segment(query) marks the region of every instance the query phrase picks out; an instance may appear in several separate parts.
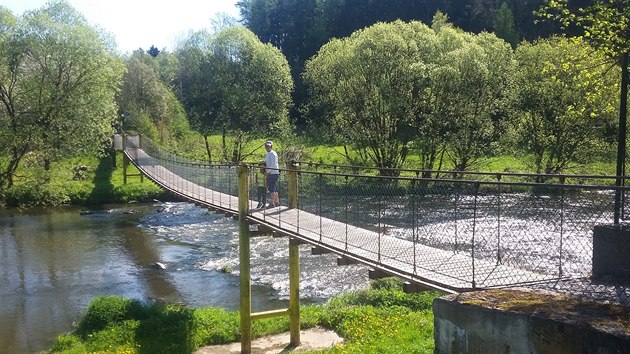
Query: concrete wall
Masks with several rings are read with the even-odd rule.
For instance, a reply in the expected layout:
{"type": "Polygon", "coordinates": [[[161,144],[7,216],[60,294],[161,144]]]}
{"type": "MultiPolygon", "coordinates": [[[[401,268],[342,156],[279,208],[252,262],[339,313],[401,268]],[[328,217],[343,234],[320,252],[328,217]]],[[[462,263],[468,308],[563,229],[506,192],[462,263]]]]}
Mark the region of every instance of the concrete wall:
{"type": "Polygon", "coordinates": [[[597,278],[606,277],[613,279],[630,279],[630,230],[628,226],[610,225],[598,225],[594,227],[593,238],[593,246],[592,269],[593,277],[597,278]]]}
{"type": "Polygon", "coordinates": [[[630,336],[596,329],[581,322],[567,318],[557,319],[546,317],[535,313],[531,314],[506,311],[458,302],[456,294],[436,299],[433,304],[434,318],[435,353],[454,354],[478,354],[539,353],[568,354],[585,353],[610,354],[630,353],[630,336]]]}

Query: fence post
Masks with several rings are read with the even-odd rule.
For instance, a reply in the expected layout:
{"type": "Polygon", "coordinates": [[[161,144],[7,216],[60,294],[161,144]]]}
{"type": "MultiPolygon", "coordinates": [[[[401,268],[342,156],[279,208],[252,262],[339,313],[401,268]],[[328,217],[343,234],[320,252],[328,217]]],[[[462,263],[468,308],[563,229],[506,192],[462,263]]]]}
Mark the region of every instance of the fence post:
{"type": "Polygon", "coordinates": [[[251,322],[251,285],[250,262],[250,245],[249,226],[246,221],[248,209],[249,194],[248,177],[248,167],[242,164],[238,169],[238,186],[239,222],[239,240],[240,296],[240,320],[241,342],[241,353],[246,354],[251,353],[251,343],[252,339],[251,322]]]}
{"type": "MultiPolygon", "coordinates": [[[[142,135],[140,134],[138,134],[138,147],[139,149],[143,149],[143,142],[142,135]]],[[[142,184],[144,181],[144,174],[142,173],[140,173],[140,180],[142,184]]],[[[136,159],[138,159],[137,156],[136,159]]]]}
{"type": "Polygon", "coordinates": [[[122,134],[122,142],[123,162],[123,183],[127,185],[127,171],[128,161],[129,163],[126,153],[126,136],[124,132],[122,134]]]}
{"type": "Polygon", "coordinates": [[[288,208],[293,209],[297,208],[298,204],[298,188],[297,167],[294,161],[287,163],[288,171],[288,208]]]}
{"type": "Polygon", "coordinates": [[[478,199],[480,184],[479,182],[474,182],[474,190],[475,188],[474,194],[473,217],[472,240],[471,250],[472,268],[472,288],[476,290],[476,273],[475,264],[476,230],[478,199]]]}
{"type": "MultiPolygon", "coordinates": [[[[563,186],[561,192],[561,198],[560,231],[559,254],[559,258],[558,256],[559,261],[558,268],[559,276],[562,277],[563,275],[563,246],[564,228],[565,206],[565,187],[563,186]]],[[[565,184],[565,176],[560,176],[560,183],[563,185],[565,184]]]]}
{"type": "MultiPolygon", "coordinates": [[[[497,185],[497,234],[496,257],[497,265],[502,263],[501,256],[501,190],[500,185],[497,185]]],[[[498,182],[502,181],[501,180],[501,174],[497,174],[496,177],[498,182]]]]}

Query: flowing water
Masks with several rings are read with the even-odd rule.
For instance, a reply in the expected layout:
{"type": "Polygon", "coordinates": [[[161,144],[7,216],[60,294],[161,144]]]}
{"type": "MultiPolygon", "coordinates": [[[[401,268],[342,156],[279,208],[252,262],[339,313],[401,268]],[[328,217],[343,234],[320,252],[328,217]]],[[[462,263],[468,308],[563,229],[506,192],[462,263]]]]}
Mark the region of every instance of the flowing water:
{"type": "MultiPolygon", "coordinates": [[[[37,209],[22,212],[0,209],[0,353],[32,353],[48,350],[58,334],[70,331],[95,296],[116,295],[150,301],[155,299],[186,304],[193,307],[214,306],[235,310],[239,307],[238,226],[236,221],[187,203],[154,203],[110,206],[102,211],[73,208],[37,209]]],[[[288,238],[259,237],[251,239],[252,305],[254,311],[284,308],[288,305],[288,238]]],[[[362,265],[337,267],[334,255],[312,256],[308,247],[301,247],[301,303],[320,302],[344,291],[365,287],[368,282],[366,269],[362,265]]]]}

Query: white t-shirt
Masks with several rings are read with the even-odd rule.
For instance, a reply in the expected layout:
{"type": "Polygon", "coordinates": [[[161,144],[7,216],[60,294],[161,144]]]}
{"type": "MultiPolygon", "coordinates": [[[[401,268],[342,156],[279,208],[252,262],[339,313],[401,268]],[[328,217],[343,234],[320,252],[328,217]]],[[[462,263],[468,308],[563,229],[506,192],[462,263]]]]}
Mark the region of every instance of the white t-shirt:
{"type": "Polygon", "coordinates": [[[278,161],[278,157],[276,152],[272,150],[266,153],[265,160],[268,174],[278,174],[280,173],[278,169],[279,168],[278,161]]]}

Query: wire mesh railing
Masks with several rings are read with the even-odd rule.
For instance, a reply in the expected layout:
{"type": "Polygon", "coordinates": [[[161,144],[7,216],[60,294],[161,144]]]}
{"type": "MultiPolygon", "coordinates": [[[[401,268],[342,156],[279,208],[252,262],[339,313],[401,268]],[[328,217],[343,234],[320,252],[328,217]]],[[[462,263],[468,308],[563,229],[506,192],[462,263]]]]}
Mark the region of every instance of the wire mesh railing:
{"type": "MultiPolygon", "coordinates": [[[[282,169],[278,183],[282,207],[269,209],[258,208],[256,174],[259,167],[250,164],[248,176],[251,218],[343,255],[414,281],[453,291],[555,282],[573,279],[588,280],[592,267],[593,243],[593,229],[596,224],[612,224],[615,192],[627,188],[614,186],[615,178],[606,176],[545,176],[546,183],[532,183],[530,175],[474,180],[460,178],[423,178],[421,173],[395,177],[342,173],[339,167],[334,171],[306,167],[282,169]],[[287,208],[290,178],[297,178],[297,208],[287,208]],[[578,184],[586,178],[599,184],[578,184]]],[[[192,201],[213,205],[238,212],[237,165],[200,163],[167,153],[146,139],[127,139],[128,154],[147,174],[154,173],[152,179],[192,201]]],[[[630,290],[623,290],[626,301],[630,290]]]]}

